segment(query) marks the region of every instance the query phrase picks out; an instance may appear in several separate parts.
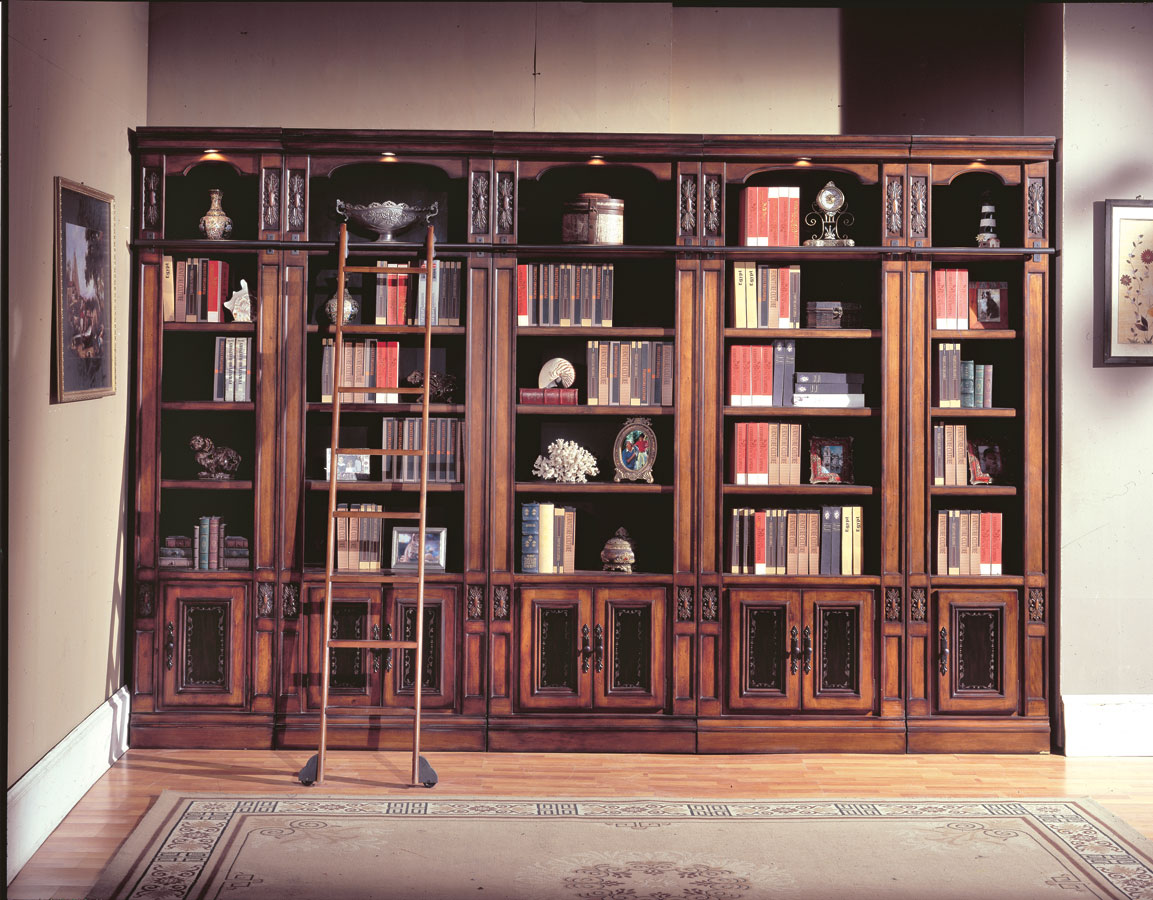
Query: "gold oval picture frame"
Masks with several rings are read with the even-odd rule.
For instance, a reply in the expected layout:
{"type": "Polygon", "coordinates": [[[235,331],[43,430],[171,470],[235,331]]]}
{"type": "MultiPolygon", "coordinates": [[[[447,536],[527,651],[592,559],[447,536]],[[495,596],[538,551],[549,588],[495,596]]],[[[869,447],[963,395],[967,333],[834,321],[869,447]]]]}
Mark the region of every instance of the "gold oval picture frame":
{"type": "Polygon", "coordinates": [[[615,439],[613,449],[614,481],[619,482],[623,480],[653,482],[652,470],[657,454],[657,441],[649,418],[629,418],[620,429],[615,439]]]}

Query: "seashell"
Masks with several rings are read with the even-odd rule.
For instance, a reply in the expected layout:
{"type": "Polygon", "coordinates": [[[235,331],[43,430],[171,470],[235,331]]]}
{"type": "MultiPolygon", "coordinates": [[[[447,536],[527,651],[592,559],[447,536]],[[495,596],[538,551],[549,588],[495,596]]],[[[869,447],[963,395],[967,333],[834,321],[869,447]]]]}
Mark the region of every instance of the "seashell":
{"type": "Polygon", "coordinates": [[[557,357],[549,360],[542,366],[538,378],[538,388],[561,387],[571,387],[575,380],[575,369],[572,363],[563,358],[557,357]]]}
{"type": "Polygon", "coordinates": [[[252,322],[252,316],[251,299],[245,279],[240,279],[241,289],[232,293],[231,298],[222,305],[231,312],[234,322],[252,322]]]}

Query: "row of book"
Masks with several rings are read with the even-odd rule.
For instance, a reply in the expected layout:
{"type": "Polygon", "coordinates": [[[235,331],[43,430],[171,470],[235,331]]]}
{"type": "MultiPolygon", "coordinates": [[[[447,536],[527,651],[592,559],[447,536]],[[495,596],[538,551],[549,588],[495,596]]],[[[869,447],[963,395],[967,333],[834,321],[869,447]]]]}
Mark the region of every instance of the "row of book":
{"type": "MultiPolygon", "coordinates": [[[[341,354],[342,386],[363,387],[380,387],[382,391],[365,393],[342,391],[340,397],[341,403],[400,403],[401,394],[388,389],[399,387],[399,342],[367,339],[362,341],[344,340],[341,354]]],[[[328,403],[333,401],[334,381],[335,338],[324,338],[322,342],[321,383],[321,402],[328,403]]]]}
{"type": "Polygon", "coordinates": [[[968,269],[934,269],[933,306],[933,327],[938,330],[987,330],[1006,329],[1008,325],[1008,282],[969,281],[968,269]]]}
{"type": "Polygon", "coordinates": [[[180,261],[166,255],[162,259],[161,284],[161,297],[164,322],[224,322],[224,302],[229,299],[229,265],[226,261],[203,258],[192,258],[180,261]]]}
{"type": "Polygon", "coordinates": [[[945,486],[962,486],[969,483],[968,474],[969,467],[968,454],[967,426],[937,423],[933,427],[933,484],[945,486]]]}
{"type": "Polygon", "coordinates": [[[749,186],[742,191],[739,214],[739,233],[740,243],[745,246],[800,246],[799,216],[800,200],[800,188],[788,186],[749,186]]]}
{"type": "Polygon", "coordinates": [[[523,404],[550,405],[577,405],[579,401],[577,388],[519,388],[519,403],[523,404]]]}
{"type": "Polygon", "coordinates": [[[819,509],[770,509],[734,508],[730,518],[730,570],[731,574],[798,575],[861,575],[863,567],[863,508],[859,506],[824,506],[819,509]]]}
{"type": "MultiPolygon", "coordinates": [[[[384,522],[382,518],[339,516],[336,520],[336,565],[339,570],[378,570],[384,567],[385,551],[383,542],[384,522]]],[[[383,512],[383,505],[373,503],[337,503],[337,511],[368,511],[383,512]]]]}
{"type": "MultiPolygon", "coordinates": [[[[463,428],[460,419],[443,417],[429,417],[428,481],[433,482],[460,482],[463,468],[463,428]]],[[[423,449],[422,419],[418,418],[383,417],[383,449],[423,449]]],[[[385,481],[420,482],[421,456],[385,456],[382,467],[383,477],[385,481]]]]}
{"type": "Polygon", "coordinates": [[[517,325],[522,326],[552,326],[611,327],[613,323],[613,264],[573,263],[523,263],[517,265],[517,325]]]}
{"type": "Polygon", "coordinates": [[[801,328],[800,286],[801,276],[800,266],[777,267],[748,261],[733,262],[732,326],[739,328],[801,328]]]}
{"type": "Polygon", "coordinates": [[[1002,575],[1002,513],[950,509],[937,511],[937,533],[936,562],[938,575],[1002,575]]]}
{"type": "Polygon", "coordinates": [[[525,573],[556,574],[570,574],[575,571],[576,509],[548,502],[527,502],[521,504],[521,571],[525,573]]]}
{"type": "Polygon", "coordinates": [[[634,406],[672,406],[674,394],[675,344],[671,342],[634,341],[587,341],[587,405],[634,406]]]}
{"type": "MultiPolygon", "coordinates": [[[[423,326],[425,322],[425,305],[426,273],[422,272],[417,276],[402,274],[380,274],[376,276],[375,311],[375,325],[410,325],[423,326]]],[[[457,326],[461,325],[463,266],[462,260],[437,260],[433,262],[431,321],[433,326],[457,326]]],[[[382,267],[402,267],[408,264],[377,261],[376,265],[382,267]]]]}
{"type": "Polygon", "coordinates": [[[800,484],[801,466],[801,423],[755,422],[738,422],[735,426],[732,463],[734,483],[738,485],[789,485],[800,484]]]}
{"type": "Polygon", "coordinates": [[[864,373],[796,371],[795,342],[791,340],[778,340],[771,344],[749,345],[732,345],[729,349],[729,406],[809,407],[814,408],[864,408],[864,373]]]}
{"type": "Polygon", "coordinates": [[[183,535],[167,536],[159,552],[159,565],[163,568],[186,568],[198,570],[250,569],[251,565],[249,543],[247,537],[227,535],[227,523],[222,522],[220,516],[202,516],[193,527],[192,537],[183,535]]]}
{"type": "Polygon", "coordinates": [[[973,360],[961,360],[961,347],[959,342],[940,342],[937,347],[937,405],[941,408],[992,408],[993,364],[977,363],[973,360]]]}
{"type": "Polygon", "coordinates": [[[252,400],[251,388],[252,370],[251,352],[252,337],[231,337],[217,336],[215,343],[213,400],[220,402],[244,402],[252,400]]]}

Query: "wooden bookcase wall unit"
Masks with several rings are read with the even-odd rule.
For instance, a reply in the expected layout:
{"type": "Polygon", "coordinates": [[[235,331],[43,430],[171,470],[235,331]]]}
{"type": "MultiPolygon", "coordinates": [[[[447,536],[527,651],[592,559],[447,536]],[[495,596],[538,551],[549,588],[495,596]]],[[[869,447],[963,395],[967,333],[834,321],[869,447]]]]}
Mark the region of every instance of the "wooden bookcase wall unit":
{"type": "MultiPolygon", "coordinates": [[[[134,133],[136,298],[133,739],[136,746],[314,746],[317,738],[330,405],[321,399],[328,301],[335,293],[336,202],[433,204],[438,259],[456,267],[459,322],[435,326],[433,368],[456,378],[454,393],[431,411],[460,433],[457,478],[431,484],[429,526],[447,528],[446,571],[429,576],[424,745],[436,749],[666,750],[671,752],[1041,750],[1048,748],[1051,596],[1048,578],[1049,179],[1054,141],[1030,138],[793,137],[142,128],[134,133]],[[786,571],[733,572],[733,511],[858,509],[862,531],[854,574],[799,574],[786,553],[786,571]],[[859,374],[864,405],[846,408],[791,406],[792,397],[734,399],[731,367],[735,348],[762,348],[764,364],[791,341],[796,371],[859,374]],[[164,321],[165,259],[227,261],[225,296],[248,283],[254,322],[164,321]],[[671,367],[663,404],[590,405],[590,344],[652,346],[671,367]],[[936,514],[951,509],[1001,514],[1003,575],[943,574],[936,570],[936,514]],[[936,272],[966,269],[970,280],[1005,284],[1006,329],[938,329],[933,304],[936,272]],[[611,324],[542,321],[518,305],[531,278],[569,278],[612,291],[611,324]],[[1000,449],[1004,472],[991,485],[933,484],[933,426],[947,424],[1000,449]],[[575,510],[571,569],[560,574],[524,570],[521,508],[541,501],[575,510]],[[171,565],[167,536],[188,534],[201,516],[221,516],[228,535],[248,538],[249,567],[207,571],[171,565]],[[560,226],[567,202],[590,191],[624,199],[624,237],[619,245],[564,243],[560,226]],[[996,371],[990,409],[962,409],[940,404],[939,347],[956,343],[964,357],[996,371]],[[800,478],[737,477],[736,439],[764,423],[791,437],[800,478]],[[794,327],[736,317],[737,271],[800,284],[794,327]],[[742,208],[749,189],[799,198],[798,229],[785,243],[742,244],[742,208]],[[648,419],[658,444],[651,481],[614,480],[613,441],[627,418],[648,419]],[[212,373],[218,338],[252,340],[251,398],[214,402],[212,373]],[[556,438],[573,439],[596,456],[600,472],[579,485],[544,482],[532,467],[556,438]],[[843,192],[852,246],[805,246],[819,225],[804,218],[828,181],[843,192]],[[852,439],[853,483],[809,484],[810,439],[852,439]],[[233,480],[202,481],[187,442],[196,433],[235,449],[242,458],[233,480]],[[520,396],[556,356],[574,363],[575,406],[520,396]],[[803,304],[823,300],[858,304],[861,318],[842,327],[811,327],[803,304]],[[637,557],[631,573],[603,572],[600,551],[620,526],[629,530],[637,557]],[[196,231],[215,187],[234,226],[227,240],[207,241],[196,231]],[[994,205],[1000,249],[976,248],[979,207],[994,205]]],[[[335,650],[327,663],[346,712],[332,717],[331,745],[363,748],[407,746],[411,654],[335,650]]],[[[365,581],[335,597],[335,630],[368,637],[411,630],[411,596],[365,581]]],[[[420,361],[416,334],[386,335],[375,319],[393,288],[365,275],[347,285],[360,311],[345,333],[353,342],[396,340],[400,380],[420,361]]],[[[341,501],[415,510],[415,485],[389,476],[376,456],[362,479],[340,483],[341,501]]],[[[387,420],[414,415],[412,404],[359,402],[343,405],[342,445],[381,447],[387,420]]],[[[355,262],[412,261],[417,228],[388,244],[352,229],[355,262]]],[[[377,537],[388,567],[387,528],[377,537]]]]}

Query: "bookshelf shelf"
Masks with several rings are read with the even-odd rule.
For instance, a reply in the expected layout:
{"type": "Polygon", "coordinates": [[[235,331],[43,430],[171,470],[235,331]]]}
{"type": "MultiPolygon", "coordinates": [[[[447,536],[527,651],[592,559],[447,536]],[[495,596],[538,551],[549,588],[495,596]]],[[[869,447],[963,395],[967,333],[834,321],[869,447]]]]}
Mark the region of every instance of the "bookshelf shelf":
{"type": "Polygon", "coordinates": [[[722,486],[723,494],[736,496],[749,495],[758,496],[769,495],[798,496],[875,496],[877,492],[872,485],[844,484],[741,485],[740,485],[727,483],[722,486]]]}
{"type": "Polygon", "coordinates": [[[184,332],[218,334],[242,334],[251,335],[255,333],[255,327],[253,323],[234,322],[190,322],[168,321],[163,324],[165,332],[184,332]]]}
{"type": "Polygon", "coordinates": [[[652,484],[633,482],[616,482],[560,483],[543,481],[544,482],[516,482],[515,489],[518,494],[671,494],[674,490],[674,485],[652,484]]]}
{"type": "MultiPolygon", "coordinates": [[[[339,492],[390,493],[419,493],[419,485],[415,483],[372,480],[357,481],[337,480],[337,487],[339,492]]],[[[464,485],[459,483],[431,482],[427,485],[429,493],[464,493],[464,485]]],[[[305,483],[309,491],[328,491],[330,482],[324,479],[308,479],[305,483]]]]}
{"type": "Polygon", "coordinates": [[[984,497],[1016,497],[1018,492],[1016,487],[1011,485],[975,485],[953,486],[932,485],[929,492],[934,496],[949,496],[968,497],[974,499],[984,497]]]}
{"type": "Polygon", "coordinates": [[[674,408],[666,406],[606,406],[598,405],[590,406],[583,404],[517,404],[516,409],[517,414],[537,416],[541,415],[558,416],[669,416],[674,415],[674,408]]]}
{"type": "Polygon", "coordinates": [[[933,418],[1015,418],[1019,414],[1015,408],[954,408],[932,407],[928,412],[933,418]]]}
{"type": "Polygon", "coordinates": [[[209,401],[163,401],[160,408],[164,411],[191,411],[214,412],[251,412],[256,408],[252,402],[237,402],[209,401]]]}
{"type": "Polygon", "coordinates": [[[194,489],[198,491],[253,491],[254,483],[250,480],[227,480],[223,481],[192,479],[163,479],[160,486],[165,489],[194,489]]]}
{"type": "Polygon", "coordinates": [[[581,337],[589,339],[619,339],[672,338],[676,336],[676,330],[671,328],[651,327],[559,326],[530,326],[518,326],[518,337],[553,337],[558,338],[581,337]]]}
{"type": "Polygon", "coordinates": [[[869,418],[879,415],[878,410],[869,407],[861,408],[811,408],[789,407],[753,406],[724,406],[723,411],[726,416],[759,416],[817,418],[823,417],[838,418],[869,418]]]}
{"type": "Polygon", "coordinates": [[[725,338],[804,339],[860,340],[876,339],[882,337],[882,331],[878,329],[850,328],[843,329],[811,328],[805,327],[797,329],[739,328],[727,327],[724,331],[725,338]]]}
{"type": "Polygon", "coordinates": [[[977,340],[1002,341],[1011,341],[1018,339],[1018,332],[1013,329],[985,330],[950,330],[932,329],[929,336],[934,340],[968,341],[977,340]]]}

